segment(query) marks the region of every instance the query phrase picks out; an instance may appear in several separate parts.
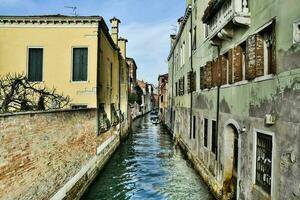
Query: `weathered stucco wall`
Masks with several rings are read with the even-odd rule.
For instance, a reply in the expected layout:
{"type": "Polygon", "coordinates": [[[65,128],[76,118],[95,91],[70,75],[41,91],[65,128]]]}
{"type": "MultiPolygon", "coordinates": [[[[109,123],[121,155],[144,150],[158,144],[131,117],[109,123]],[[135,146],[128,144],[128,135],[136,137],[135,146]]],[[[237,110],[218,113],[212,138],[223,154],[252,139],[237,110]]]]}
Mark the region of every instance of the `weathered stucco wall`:
{"type": "Polygon", "coordinates": [[[87,185],[97,173],[99,168],[103,165],[110,155],[118,145],[119,139],[114,130],[109,131],[97,137],[96,109],[85,109],[87,110],[67,111],[61,111],[45,113],[32,113],[0,116],[0,136],[1,140],[0,151],[0,199],[49,199],[56,193],[56,199],[65,198],[72,195],[76,197],[78,192],[82,193],[82,188],[87,185]],[[113,137],[108,146],[102,147],[102,143],[113,137]],[[58,191],[67,184],[69,186],[62,191],[58,191]]]}

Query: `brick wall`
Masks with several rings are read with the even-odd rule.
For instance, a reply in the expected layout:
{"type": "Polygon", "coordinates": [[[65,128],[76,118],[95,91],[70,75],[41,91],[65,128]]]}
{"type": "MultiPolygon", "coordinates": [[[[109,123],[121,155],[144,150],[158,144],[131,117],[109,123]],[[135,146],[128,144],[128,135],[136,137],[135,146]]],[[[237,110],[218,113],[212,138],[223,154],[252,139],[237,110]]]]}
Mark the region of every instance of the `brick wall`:
{"type": "Polygon", "coordinates": [[[96,155],[96,148],[111,135],[108,131],[100,136],[96,136],[96,109],[87,109],[85,110],[22,114],[0,116],[0,136],[1,140],[0,153],[0,199],[49,199],[73,177],[77,174],[84,165],[96,155]]]}

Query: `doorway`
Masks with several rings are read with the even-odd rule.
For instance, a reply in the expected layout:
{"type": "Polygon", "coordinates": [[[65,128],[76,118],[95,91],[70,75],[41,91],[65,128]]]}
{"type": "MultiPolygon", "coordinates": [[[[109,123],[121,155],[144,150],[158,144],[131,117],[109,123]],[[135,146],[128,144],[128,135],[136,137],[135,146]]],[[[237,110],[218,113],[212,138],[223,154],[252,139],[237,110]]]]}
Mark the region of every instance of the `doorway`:
{"type": "Polygon", "coordinates": [[[232,124],[230,124],[225,127],[224,142],[224,149],[223,160],[224,166],[223,183],[223,187],[224,193],[227,198],[225,199],[231,199],[236,200],[238,199],[238,195],[239,169],[239,138],[238,129],[232,124]]]}

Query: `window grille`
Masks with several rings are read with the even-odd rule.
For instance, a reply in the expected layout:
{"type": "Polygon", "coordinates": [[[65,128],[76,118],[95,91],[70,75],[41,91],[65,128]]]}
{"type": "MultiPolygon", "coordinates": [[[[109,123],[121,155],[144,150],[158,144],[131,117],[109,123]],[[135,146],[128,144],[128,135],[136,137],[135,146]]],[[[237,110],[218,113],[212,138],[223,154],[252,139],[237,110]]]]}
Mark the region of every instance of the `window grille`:
{"type": "Polygon", "coordinates": [[[257,138],[256,165],[256,184],[269,194],[271,193],[271,183],[272,163],[272,146],[273,148],[272,140],[272,136],[266,135],[261,133],[257,133],[257,138]]]}

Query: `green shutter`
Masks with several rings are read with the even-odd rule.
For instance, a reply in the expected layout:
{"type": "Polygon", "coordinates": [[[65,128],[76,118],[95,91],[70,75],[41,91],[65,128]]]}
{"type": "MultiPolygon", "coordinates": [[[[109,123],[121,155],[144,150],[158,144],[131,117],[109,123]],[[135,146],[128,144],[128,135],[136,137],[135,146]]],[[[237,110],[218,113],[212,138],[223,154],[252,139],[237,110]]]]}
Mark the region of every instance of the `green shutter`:
{"type": "Polygon", "coordinates": [[[86,48],[74,48],[73,51],[73,81],[87,81],[87,71],[88,53],[88,49],[86,48]]]}
{"type": "Polygon", "coordinates": [[[29,62],[28,73],[28,77],[29,81],[35,82],[36,81],[42,81],[43,76],[43,49],[41,48],[30,48],[29,51],[29,62]]]}

